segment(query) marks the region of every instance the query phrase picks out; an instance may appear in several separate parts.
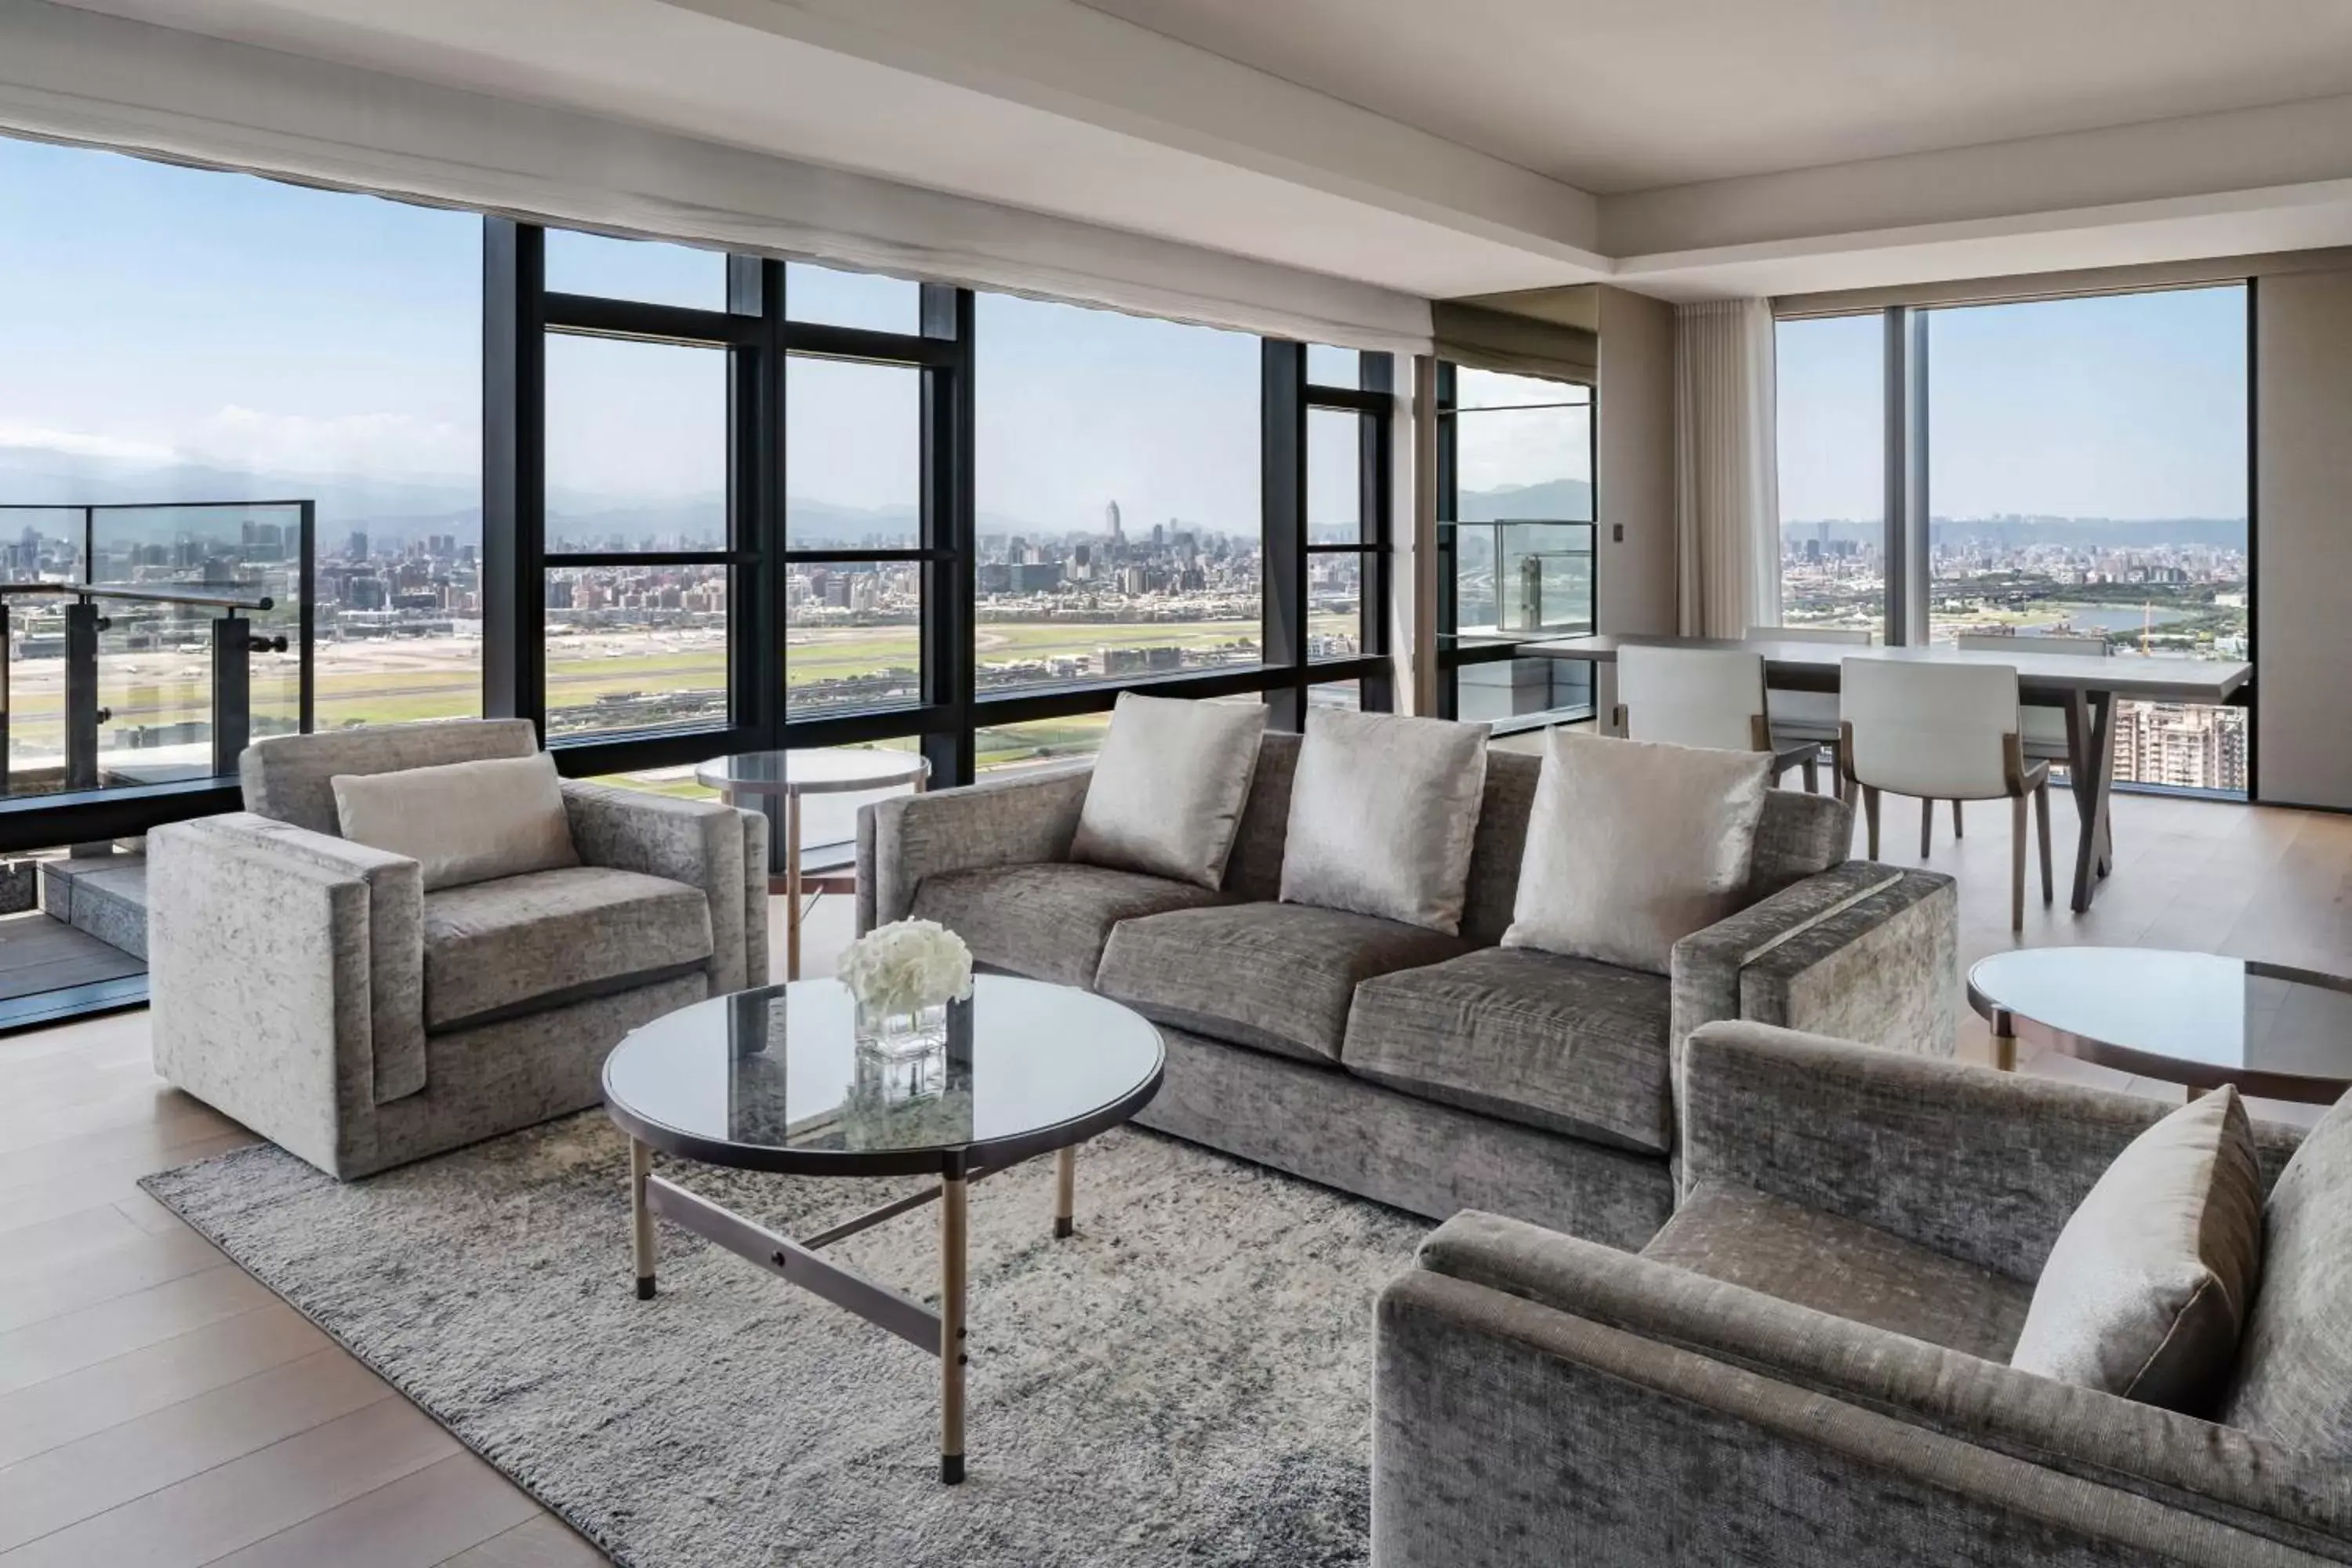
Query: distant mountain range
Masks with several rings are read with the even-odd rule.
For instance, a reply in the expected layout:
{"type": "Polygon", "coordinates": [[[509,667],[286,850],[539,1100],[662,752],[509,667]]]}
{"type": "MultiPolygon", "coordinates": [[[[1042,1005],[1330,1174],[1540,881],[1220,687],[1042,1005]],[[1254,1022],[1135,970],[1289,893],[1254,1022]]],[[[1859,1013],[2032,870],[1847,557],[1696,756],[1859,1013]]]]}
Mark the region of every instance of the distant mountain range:
{"type": "Polygon", "coordinates": [[[1583,521],[1592,519],[1592,489],[1589,481],[1562,478],[1523,486],[1504,486],[1486,490],[1462,490],[1457,497],[1457,521],[1583,521]]]}
{"type": "MultiPolygon", "coordinates": [[[[2036,544],[2100,548],[2145,548],[2161,545],[2184,545],[2245,550],[2247,539],[2246,519],[2199,519],[2120,520],[2098,518],[2006,517],[1992,519],[1932,519],[1939,541],[1954,546],[1973,541],[2008,548],[2036,544]]],[[[1783,540],[1801,542],[1810,539],[1876,544],[1883,534],[1878,521],[1782,521],[1783,540]]]]}

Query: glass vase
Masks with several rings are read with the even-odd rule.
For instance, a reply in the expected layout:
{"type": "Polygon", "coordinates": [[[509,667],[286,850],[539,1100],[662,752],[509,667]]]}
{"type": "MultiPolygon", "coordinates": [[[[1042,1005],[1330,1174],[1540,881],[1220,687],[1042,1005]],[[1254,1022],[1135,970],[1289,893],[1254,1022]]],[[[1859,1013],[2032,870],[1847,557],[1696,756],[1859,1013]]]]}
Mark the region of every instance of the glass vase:
{"type": "Polygon", "coordinates": [[[855,1037],[859,1052],[886,1060],[905,1060],[933,1056],[943,1058],[948,1036],[948,1003],[943,1001],[911,1009],[878,1008],[860,1001],[856,1007],[855,1037]]]}

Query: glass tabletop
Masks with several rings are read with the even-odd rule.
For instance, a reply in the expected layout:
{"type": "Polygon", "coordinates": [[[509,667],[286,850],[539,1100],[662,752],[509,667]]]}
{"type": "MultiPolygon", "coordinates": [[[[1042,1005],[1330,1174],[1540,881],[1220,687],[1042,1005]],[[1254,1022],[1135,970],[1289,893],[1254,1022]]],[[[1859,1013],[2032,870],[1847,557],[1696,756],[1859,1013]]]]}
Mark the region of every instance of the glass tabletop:
{"type": "Polygon", "coordinates": [[[631,1134],[667,1152],[721,1165],[814,1174],[879,1174],[937,1171],[960,1159],[983,1170],[1078,1142],[1127,1120],[1157,1091],[1164,1058],[1157,1028],[1125,1006],[1076,988],[1008,977],[979,976],[970,1001],[950,1005],[944,1073],[927,1093],[908,1094],[903,1077],[856,1051],[850,994],[836,980],[807,980],[739,993],[688,1006],[633,1031],[609,1056],[603,1074],[608,1111],[631,1134]]]}
{"type": "Polygon", "coordinates": [[[798,795],[882,789],[927,778],[929,763],[919,752],[866,747],[844,747],[760,752],[726,755],[697,765],[696,779],[704,786],[730,793],[798,795]]]}
{"type": "Polygon", "coordinates": [[[1983,959],[1969,972],[1969,998],[1980,1012],[2003,1009],[2018,1021],[2020,1035],[2032,1035],[2026,1024],[2040,1026],[2061,1049],[2130,1070],[2206,1087],[2233,1081],[2245,1092],[2284,1098],[2333,1098],[2352,1082],[2352,981],[2221,955],[2158,950],[2070,947],[2019,950],[1983,959]]]}

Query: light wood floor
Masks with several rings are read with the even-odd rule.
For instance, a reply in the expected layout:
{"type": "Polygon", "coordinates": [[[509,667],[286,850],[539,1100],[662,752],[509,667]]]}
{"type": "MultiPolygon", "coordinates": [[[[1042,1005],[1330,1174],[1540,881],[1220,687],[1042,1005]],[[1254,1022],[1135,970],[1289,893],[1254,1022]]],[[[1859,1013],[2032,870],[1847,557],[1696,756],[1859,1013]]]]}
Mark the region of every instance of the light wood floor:
{"type": "MultiPolygon", "coordinates": [[[[0,1040],[0,1567],[190,1568],[205,1563],[330,1568],[567,1568],[604,1558],[135,1187],[136,1177],[250,1142],[250,1134],[156,1079],[148,1067],[147,1015],[134,1013],[0,1040]]],[[[2352,818],[2141,797],[2117,798],[2116,872],[2090,916],[2032,907],[2023,942],[2099,942],[2215,950],[2337,972],[2352,969],[2352,818]]],[[[1956,849],[1945,809],[1929,864],[1961,876],[1964,960],[2009,945],[2007,813],[1982,809],[1956,849]]],[[[848,931],[848,900],[828,899],[809,929],[810,972],[824,972],[848,931]]],[[[1891,802],[1885,847],[1898,864],[1916,858],[1916,807],[1891,802]]],[[[2026,1065],[2174,1098],[2181,1091],[2067,1062],[2026,1065]]],[[[1969,1019],[1963,1053],[1989,1058],[1983,1026],[1969,1019]]],[[[2055,814],[2062,845],[2074,826],[2063,802],[2055,814]]]]}

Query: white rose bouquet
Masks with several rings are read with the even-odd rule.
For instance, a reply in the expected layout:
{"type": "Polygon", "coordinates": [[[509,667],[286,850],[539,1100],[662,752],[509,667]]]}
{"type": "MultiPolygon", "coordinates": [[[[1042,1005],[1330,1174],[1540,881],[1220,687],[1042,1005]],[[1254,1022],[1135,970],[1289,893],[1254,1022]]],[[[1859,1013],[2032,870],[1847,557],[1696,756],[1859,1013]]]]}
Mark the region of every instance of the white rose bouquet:
{"type": "Polygon", "coordinates": [[[970,996],[971,989],[971,955],[962,939],[931,920],[908,920],[880,926],[850,944],[840,961],[836,972],[863,1012],[877,1016],[917,1013],[927,1007],[970,996]]]}

